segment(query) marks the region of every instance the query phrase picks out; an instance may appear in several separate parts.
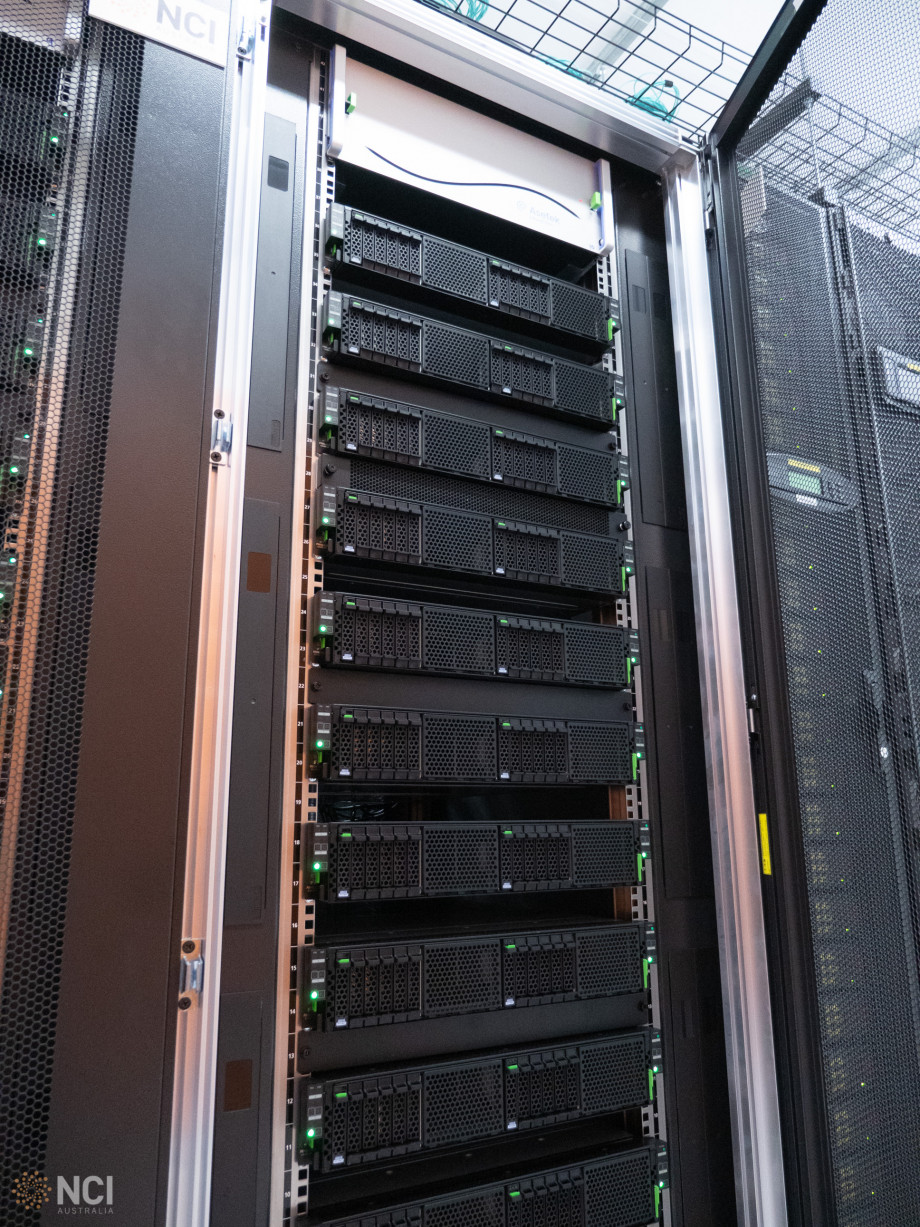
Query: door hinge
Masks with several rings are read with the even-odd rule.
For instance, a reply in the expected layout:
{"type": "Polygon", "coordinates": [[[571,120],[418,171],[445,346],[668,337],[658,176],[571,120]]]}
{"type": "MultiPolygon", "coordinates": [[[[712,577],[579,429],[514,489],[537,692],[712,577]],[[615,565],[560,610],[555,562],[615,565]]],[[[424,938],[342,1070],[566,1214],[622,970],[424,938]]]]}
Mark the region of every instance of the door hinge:
{"type": "Polygon", "coordinates": [[[236,54],[239,60],[244,61],[252,60],[256,39],[257,24],[254,18],[245,15],[241,20],[238,35],[236,54]]]}
{"type": "Polygon", "coordinates": [[[210,449],[210,460],[212,465],[227,465],[232,445],[233,427],[232,421],[227,418],[223,410],[218,409],[214,411],[212,419],[212,431],[210,449]]]}
{"type": "Polygon", "coordinates": [[[185,1011],[198,1004],[203,990],[204,968],[203,942],[201,939],[185,938],[180,943],[180,969],[178,1006],[180,1010],[185,1011]]]}

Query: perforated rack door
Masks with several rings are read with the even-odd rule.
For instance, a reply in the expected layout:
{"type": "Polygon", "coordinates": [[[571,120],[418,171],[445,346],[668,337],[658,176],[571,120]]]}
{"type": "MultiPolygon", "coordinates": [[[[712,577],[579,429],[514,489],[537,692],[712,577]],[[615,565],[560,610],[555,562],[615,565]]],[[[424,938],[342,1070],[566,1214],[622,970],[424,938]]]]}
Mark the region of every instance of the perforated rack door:
{"type": "Polygon", "coordinates": [[[371,822],[317,824],[304,851],[304,869],[315,877],[318,896],[329,901],[354,901],[432,896],[491,894],[638,884],[639,877],[640,833],[636,823],[602,821],[586,823],[430,823],[386,824],[371,822]]]}
{"type": "Polygon", "coordinates": [[[347,206],[333,204],[328,221],[326,249],[329,254],[351,268],[366,269],[507,314],[533,321],[604,346],[609,344],[618,325],[617,304],[602,294],[524,267],[347,206]]]}
{"type": "Polygon", "coordinates": [[[363,298],[331,292],[327,297],[324,334],[326,342],[339,357],[392,367],[502,399],[516,399],[609,431],[623,399],[622,386],[601,367],[584,365],[436,321],[412,311],[386,306],[363,298]]]}
{"type": "Polygon", "coordinates": [[[321,1082],[304,1082],[301,1095],[299,1137],[302,1157],[319,1171],[388,1161],[401,1155],[504,1136],[513,1131],[538,1128],[648,1103],[652,1037],[646,1032],[631,1032],[596,1041],[564,1043],[472,1058],[377,1070],[372,1076],[340,1077],[321,1082]]]}
{"type": "Polygon", "coordinates": [[[478,1186],[446,1196],[405,1202],[361,1216],[329,1219],[315,1227],[410,1227],[414,1225],[429,1227],[640,1227],[659,1218],[655,1184],[656,1164],[651,1140],[647,1146],[580,1163],[524,1175],[512,1181],[478,1186]]]}
{"type": "Polygon", "coordinates": [[[344,945],[306,951],[310,968],[305,1014],[308,1027],[328,1031],[496,1011],[554,1002],[584,1000],[640,992],[644,986],[643,927],[638,924],[618,924],[579,929],[441,939],[433,938],[407,943],[344,945]]]}
{"type": "Polygon", "coordinates": [[[488,714],[375,708],[339,705],[324,707],[313,707],[311,760],[320,778],[365,781],[520,782],[625,783],[635,778],[633,728],[630,722],[568,721],[488,714]]]}
{"type": "Polygon", "coordinates": [[[0,577],[0,817],[0,1118],[6,1143],[0,1157],[1,1218],[11,1227],[37,1221],[26,1195],[46,1169],[49,1119],[62,1120],[60,1095],[52,1104],[52,1074],[60,1017],[65,913],[71,879],[77,787],[84,757],[84,709],[118,324],[144,53],[143,39],[42,0],[26,5],[0,0],[0,513],[4,565],[0,577]]]}

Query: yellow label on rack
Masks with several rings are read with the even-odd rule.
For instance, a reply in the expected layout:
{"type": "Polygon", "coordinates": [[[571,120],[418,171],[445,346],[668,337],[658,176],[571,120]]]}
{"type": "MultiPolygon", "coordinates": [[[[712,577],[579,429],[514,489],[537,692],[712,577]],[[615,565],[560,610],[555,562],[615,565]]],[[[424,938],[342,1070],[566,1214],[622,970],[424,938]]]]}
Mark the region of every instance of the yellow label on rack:
{"type": "Polygon", "coordinates": [[[772,875],[772,868],[769,839],[767,817],[767,813],[759,813],[759,819],[762,869],[763,875],[772,875]]]}
{"type": "Polygon", "coordinates": [[[786,460],[788,466],[807,470],[813,472],[820,473],[821,469],[820,467],[821,466],[794,459],[790,458],[786,460]]]}

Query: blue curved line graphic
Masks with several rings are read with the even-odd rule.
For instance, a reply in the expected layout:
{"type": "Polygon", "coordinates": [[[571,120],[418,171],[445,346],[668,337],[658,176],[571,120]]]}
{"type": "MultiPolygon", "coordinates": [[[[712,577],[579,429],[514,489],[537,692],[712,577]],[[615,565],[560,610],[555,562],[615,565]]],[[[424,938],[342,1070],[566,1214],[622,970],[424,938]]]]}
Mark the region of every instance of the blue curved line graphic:
{"type": "Polygon", "coordinates": [[[548,201],[577,219],[577,213],[554,198],[535,189],[517,184],[497,182],[481,182],[447,181],[425,176],[401,166],[367,146],[369,152],[390,166],[406,174],[423,181],[448,186],[507,188],[514,190],[531,193],[548,201]]]}

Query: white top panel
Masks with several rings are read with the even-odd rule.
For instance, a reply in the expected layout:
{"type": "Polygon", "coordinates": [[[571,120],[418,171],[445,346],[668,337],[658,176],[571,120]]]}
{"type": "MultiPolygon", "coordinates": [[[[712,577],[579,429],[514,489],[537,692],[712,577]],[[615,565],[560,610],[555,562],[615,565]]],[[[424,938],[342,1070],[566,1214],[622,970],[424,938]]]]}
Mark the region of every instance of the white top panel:
{"type": "Polygon", "coordinates": [[[590,208],[591,197],[598,188],[594,163],[348,58],[345,75],[347,93],[354,96],[355,110],[344,119],[344,142],[338,158],[509,221],[596,253],[602,245],[599,215],[590,208]]]}

